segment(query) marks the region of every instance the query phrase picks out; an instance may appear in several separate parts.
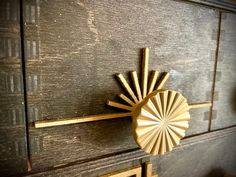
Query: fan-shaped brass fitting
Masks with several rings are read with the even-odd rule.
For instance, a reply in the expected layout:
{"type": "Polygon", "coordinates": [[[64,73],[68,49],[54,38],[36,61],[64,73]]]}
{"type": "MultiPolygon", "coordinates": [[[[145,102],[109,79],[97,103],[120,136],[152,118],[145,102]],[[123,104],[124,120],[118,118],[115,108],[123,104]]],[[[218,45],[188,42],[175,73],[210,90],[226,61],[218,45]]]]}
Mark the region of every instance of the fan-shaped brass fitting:
{"type": "Polygon", "coordinates": [[[180,143],[180,139],[185,136],[185,132],[189,126],[188,121],[190,120],[189,107],[186,98],[182,94],[175,91],[169,90],[156,90],[147,96],[136,108],[132,116],[133,120],[132,127],[134,138],[140,148],[144,150],[144,151],[153,155],[159,154],[163,154],[168,151],[172,150],[174,146],[178,145],[180,143]]]}

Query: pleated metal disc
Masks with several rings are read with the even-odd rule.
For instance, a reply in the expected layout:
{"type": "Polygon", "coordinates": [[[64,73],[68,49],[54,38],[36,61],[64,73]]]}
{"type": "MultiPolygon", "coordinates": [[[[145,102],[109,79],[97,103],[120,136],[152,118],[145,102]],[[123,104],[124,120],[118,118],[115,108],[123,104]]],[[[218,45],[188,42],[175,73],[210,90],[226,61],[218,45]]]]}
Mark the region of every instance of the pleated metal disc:
{"type": "Polygon", "coordinates": [[[137,107],[134,112],[133,117],[133,131],[134,137],[137,143],[144,151],[153,155],[162,154],[172,150],[174,146],[178,145],[180,143],[180,139],[185,136],[185,131],[188,129],[189,125],[188,121],[190,120],[189,107],[186,98],[182,96],[179,92],[167,90],[157,90],[152,93],[145,98],[137,107]]]}

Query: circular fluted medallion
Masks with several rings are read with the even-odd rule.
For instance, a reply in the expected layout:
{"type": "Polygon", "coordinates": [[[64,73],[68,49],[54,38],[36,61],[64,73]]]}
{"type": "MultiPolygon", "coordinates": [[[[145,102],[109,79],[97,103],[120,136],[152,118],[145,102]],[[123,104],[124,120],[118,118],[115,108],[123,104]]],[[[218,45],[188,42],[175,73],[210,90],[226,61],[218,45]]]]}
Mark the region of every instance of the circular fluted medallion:
{"type": "Polygon", "coordinates": [[[139,146],[146,152],[153,155],[162,154],[166,152],[171,151],[173,147],[180,143],[180,139],[185,136],[185,132],[189,126],[188,121],[190,120],[189,107],[186,98],[182,96],[179,92],[168,90],[157,90],[152,93],[145,98],[137,107],[134,112],[133,117],[133,133],[136,141],[139,146]]]}

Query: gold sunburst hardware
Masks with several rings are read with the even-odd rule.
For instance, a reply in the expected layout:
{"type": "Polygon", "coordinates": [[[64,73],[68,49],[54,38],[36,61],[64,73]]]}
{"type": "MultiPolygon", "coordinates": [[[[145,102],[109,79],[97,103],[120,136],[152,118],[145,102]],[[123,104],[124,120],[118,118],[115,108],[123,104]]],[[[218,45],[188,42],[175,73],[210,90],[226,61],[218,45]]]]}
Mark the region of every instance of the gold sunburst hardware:
{"type": "Polygon", "coordinates": [[[181,93],[162,88],[169,77],[169,73],[163,73],[158,81],[159,72],[154,70],[149,78],[148,75],[148,71],[149,49],[145,48],[143,51],[141,82],[139,82],[138,76],[136,71],[131,71],[131,76],[134,87],[133,90],[122,74],[118,74],[117,76],[121,84],[127,92],[128,96],[122,93],[118,96],[128,104],[120,103],[108,100],[107,105],[128,111],[123,113],[104,114],[94,115],[83,117],[68,118],[57,120],[43,120],[35,122],[35,127],[39,128],[71,124],[103,120],[126,117],[132,116],[132,127],[134,139],[141,149],[148,153],[153,155],[162,154],[172,150],[172,148],[180,143],[180,139],[185,136],[185,131],[188,130],[190,117],[189,110],[195,108],[207,107],[211,106],[211,102],[192,104],[188,104],[186,98],[181,93]]]}

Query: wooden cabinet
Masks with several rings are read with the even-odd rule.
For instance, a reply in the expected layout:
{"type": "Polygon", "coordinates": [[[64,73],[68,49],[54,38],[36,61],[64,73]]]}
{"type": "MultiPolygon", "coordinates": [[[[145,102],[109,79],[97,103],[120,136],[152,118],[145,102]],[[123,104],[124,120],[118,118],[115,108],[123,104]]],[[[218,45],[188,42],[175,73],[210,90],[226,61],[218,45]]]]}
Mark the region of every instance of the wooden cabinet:
{"type": "Polygon", "coordinates": [[[236,113],[235,102],[236,86],[235,77],[236,65],[235,61],[236,33],[236,16],[233,12],[233,4],[231,9],[221,6],[231,12],[221,11],[209,3],[200,6],[193,3],[155,0],[147,1],[88,1],[72,0],[68,1],[58,0],[51,1],[41,0],[1,0],[0,56],[0,148],[0,176],[6,176],[18,174],[33,176],[98,176],[143,164],[148,161],[153,162],[153,171],[161,176],[203,176],[218,167],[230,173],[236,173],[235,169],[236,159],[235,155],[236,113]],[[131,118],[94,122],[41,129],[35,129],[32,123],[38,120],[71,117],[114,112],[103,103],[108,99],[116,100],[115,94],[121,91],[113,77],[113,73],[125,73],[131,70],[139,71],[141,54],[140,49],[146,47],[150,47],[150,70],[168,71],[171,76],[165,86],[181,92],[192,102],[200,102],[208,100],[213,102],[213,108],[191,110],[192,119],[186,137],[176,149],[165,156],[150,157],[138,148],[131,134],[131,118]]]}

